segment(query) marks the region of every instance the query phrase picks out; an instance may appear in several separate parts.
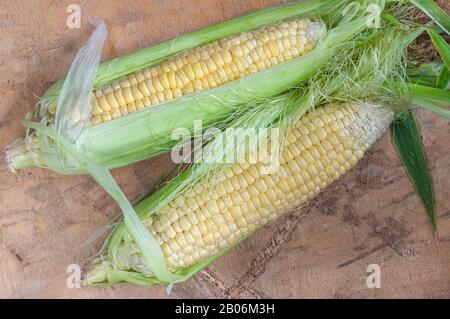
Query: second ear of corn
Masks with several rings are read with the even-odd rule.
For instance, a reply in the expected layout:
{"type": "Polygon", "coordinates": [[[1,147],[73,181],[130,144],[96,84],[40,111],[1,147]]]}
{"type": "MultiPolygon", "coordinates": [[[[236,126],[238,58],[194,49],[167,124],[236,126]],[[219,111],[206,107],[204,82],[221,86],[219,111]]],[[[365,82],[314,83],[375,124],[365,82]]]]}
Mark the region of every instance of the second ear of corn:
{"type": "MultiPolygon", "coordinates": [[[[263,174],[263,164],[234,164],[228,169],[220,180],[213,184],[203,182],[196,185],[177,197],[152,216],[143,221],[146,226],[159,241],[169,269],[174,272],[193,265],[206,258],[212,256],[250,234],[255,230],[275,219],[280,215],[301,205],[325,188],[355,165],[365,152],[382,134],[392,121],[393,113],[389,110],[379,107],[363,104],[343,104],[320,107],[304,116],[300,120],[289,133],[283,147],[280,165],[274,174],[263,174]]],[[[147,267],[136,245],[126,232],[117,248],[118,255],[113,264],[108,260],[92,268],[85,279],[89,283],[107,280],[105,266],[124,271],[136,271],[149,277],[153,275],[147,267]]]]}
{"type": "Polygon", "coordinates": [[[303,55],[315,48],[324,31],[324,26],[322,22],[314,22],[309,19],[297,19],[291,21],[279,23],[254,31],[222,39],[209,44],[188,50],[171,58],[159,65],[141,70],[93,92],[93,100],[91,124],[97,124],[119,118],[124,115],[197,91],[210,89],[283,62],[303,55]]]}

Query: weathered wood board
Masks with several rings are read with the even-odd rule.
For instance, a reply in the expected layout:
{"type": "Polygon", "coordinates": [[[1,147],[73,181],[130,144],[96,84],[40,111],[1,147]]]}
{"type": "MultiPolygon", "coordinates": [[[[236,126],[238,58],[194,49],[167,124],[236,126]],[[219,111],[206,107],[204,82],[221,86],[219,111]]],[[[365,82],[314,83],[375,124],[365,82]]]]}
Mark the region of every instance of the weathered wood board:
{"type": "MultiPolygon", "coordinates": [[[[68,264],[81,264],[96,252],[101,242],[83,246],[84,241],[119,211],[113,202],[91,178],[84,176],[62,176],[40,169],[27,169],[14,176],[0,164],[0,298],[47,297],[53,298],[112,297],[126,298],[249,297],[329,297],[333,298],[424,297],[450,297],[450,167],[449,122],[422,110],[418,114],[436,194],[439,229],[434,234],[423,208],[404,171],[387,133],[352,171],[302,209],[284,217],[259,232],[185,284],[176,285],[168,297],[162,287],[147,288],[124,285],[114,287],[69,289],[66,284],[68,264]],[[369,289],[366,284],[368,264],[378,264],[381,268],[381,289],[369,289]]],[[[80,1],[82,22],[81,29],[70,29],[65,26],[67,16],[66,9],[72,1],[34,0],[0,1],[0,148],[25,134],[20,121],[51,83],[65,74],[74,56],[92,31],[87,21],[99,17],[106,21],[109,33],[104,50],[104,58],[108,59],[214,23],[281,2],[276,0],[168,0],[164,1],[118,0],[80,1]]],[[[171,167],[168,157],[164,156],[114,171],[114,175],[129,197],[134,199],[171,167]]]]}

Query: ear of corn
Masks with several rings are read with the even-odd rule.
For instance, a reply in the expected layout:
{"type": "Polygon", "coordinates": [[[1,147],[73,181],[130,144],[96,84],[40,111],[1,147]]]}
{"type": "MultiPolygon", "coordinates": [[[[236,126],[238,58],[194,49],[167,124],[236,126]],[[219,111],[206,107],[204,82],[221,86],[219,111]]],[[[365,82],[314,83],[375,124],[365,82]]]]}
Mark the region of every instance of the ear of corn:
{"type": "MultiPolygon", "coordinates": [[[[286,32],[286,28],[276,29],[265,28],[254,40],[260,39],[260,46],[251,52],[247,44],[248,53],[245,60],[240,54],[244,46],[221,46],[210,44],[216,50],[222,50],[222,60],[230,58],[226,52],[235,52],[237,60],[232,58],[229,68],[224,65],[211,74],[207,66],[210,56],[212,61],[215,52],[209,51],[211,47],[193,50],[185,56],[183,53],[164,64],[140,71],[130,68],[134,73],[121,82],[114,82],[100,89],[96,85],[92,123],[103,123],[87,128],[83,133],[83,141],[77,141],[80,149],[86,157],[98,164],[111,168],[122,166],[160,154],[168,150],[178,142],[171,139],[172,130],[180,127],[192,129],[194,120],[202,120],[204,128],[223,120],[247,103],[253,100],[267,98],[281,93],[300,84],[324,66],[339,49],[343,49],[352,38],[367,27],[367,16],[357,15],[338,24],[339,20],[329,18],[330,8],[337,9],[330,1],[320,1],[314,5],[299,3],[287,7],[299,9],[294,11],[284,10],[278,11],[277,17],[281,19],[281,12],[287,17],[304,17],[305,13],[317,13],[331,28],[325,36],[322,22],[307,22],[307,30],[317,30],[309,33],[303,29],[297,29],[298,39],[291,43],[297,43],[298,48],[290,47],[289,51],[279,52],[290,44],[285,41],[277,41],[277,36],[286,32]],[[270,56],[264,63],[263,69],[258,52],[262,47],[264,56],[270,56]],[[319,34],[324,36],[314,50],[319,34]],[[172,72],[177,66],[177,60],[180,73],[172,72]],[[267,39],[266,34],[269,38],[269,45],[262,43],[267,39]],[[312,51],[302,57],[301,54],[312,49],[312,51]],[[192,63],[187,61],[188,57],[192,58],[192,63]],[[193,89],[201,89],[188,94],[193,89]],[[182,85],[173,89],[173,85],[182,85]],[[242,78],[233,81],[237,76],[242,78]],[[147,107],[155,103],[155,107],[147,107]],[[242,73],[236,75],[236,70],[242,73]],[[202,60],[201,53],[206,60],[202,60]]],[[[58,146],[37,130],[23,141],[12,145],[7,150],[9,168],[14,171],[31,165],[45,167],[61,173],[69,174],[86,172],[86,167],[66,164],[73,161],[58,150],[58,146]]],[[[297,20],[297,28],[308,20],[297,20]]],[[[42,110],[41,115],[50,116],[42,110]]],[[[104,82],[96,80],[95,84],[104,82]]],[[[158,60],[152,58],[152,63],[158,60]]],[[[218,64],[222,63],[218,57],[218,64]]],[[[241,36],[247,38],[248,34],[241,36]]]]}
{"type": "MultiPolygon", "coordinates": [[[[184,35],[180,35],[175,38],[147,48],[142,49],[132,53],[100,64],[94,84],[94,88],[98,89],[128,75],[160,63],[170,57],[183,51],[207,44],[217,40],[260,28],[287,19],[303,17],[323,16],[329,13],[334,13],[350,1],[346,0],[307,0],[300,3],[292,3],[271,7],[207,27],[203,29],[184,35]]],[[[43,103],[39,103],[39,113],[44,118],[51,109],[55,107],[64,80],[60,80],[50,87],[43,97],[43,103]]]]}
{"type": "MultiPolygon", "coordinates": [[[[247,163],[235,164],[225,172],[221,179],[212,185],[208,183],[200,183],[174,199],[155,214],[144,219],[144,224],[157,239],[162,248],[169,269],[176,273],[214,256],[284,213],[302,205],[355,165],[365,152],[380,136],[392,120],[394,113],[384,108],[363,104],[346,104],[342,105],[327,105],[309,113],[298,122],[289,133],[283,148],[280,166],[274,174],[264,174],[264,163],[251,164],[247,163]]],[[[142,274],[146,277],[152,277],[152,273],[143,260],[132,238],[119,228],[118,234],[113,237],[116,244],[114,260],[107,260],[96,266],[87,277],[87,283],[107,281],[110,272],[121,271],[132,271],[142,274]]],[[[136,208],[145,215],[145,202],[136,208]]]]}
{"type": "Polygon", "coordinates": [[[255,31],[243,33],[237,36],[229,37],[183,52],[159,65],[138,71],[95,91],[93,95],[93,102],[91,124],[97,124],[118,118],[127,114],[174,99],[193,92],[210,89],[265,69],[303,55],[313,50],[325,32],[323,24],[306,19],[295,19],[288,22],[279,23],[255,31]]]}

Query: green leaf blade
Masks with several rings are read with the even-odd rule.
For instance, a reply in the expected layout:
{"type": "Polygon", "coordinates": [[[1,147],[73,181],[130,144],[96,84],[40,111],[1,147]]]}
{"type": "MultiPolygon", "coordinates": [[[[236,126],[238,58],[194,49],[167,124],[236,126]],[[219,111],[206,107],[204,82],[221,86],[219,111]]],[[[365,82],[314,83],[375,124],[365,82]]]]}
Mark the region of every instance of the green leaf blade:
{"type": "Polygon", "coordinates": [[[448,90],[422,85],[418,85],[414,84],[409,86],[409,92],[413,101],[416,99],[433,101],[439,103],[443,105],[450,105],[450,93],[448,90]]]}
{"type": "Polygon", "coordinates": [[[437,103],[433,101],[424,99],[423,100],[419,99],[417,99],[413,102],[416,104],[415,107],[420,107],[428,110],[434,112],[444,118],[450,121],[450,111],[444,108],[437,103]]]}
{"type": "Polygon", "coordinates": [[[450,70],[450,46],[446,41],[435,29],[429,28],[428,27],[427,31],[432,41],[442,60],[448,70],[450,70]]]}
{"type": "Polygon", "coordinates": [[[438,24],[447,34],[450,34],[450,18],[445,11],[440,8],[434,1],[430,0],[411,0],[409,1],[419,8],[438,24]]]}
{"type": "Polygon", "coordinates": [[[443,89],[450,89],[450,70],[447,68],[443,68],[440,73],[439,76],[436,81],[436,87],[443,89]]]}
{"type": "Polygon", "coordinates": [[[394,122],[391,126],[392,139],[407,172],[417,192],[420,197],[431,220],[433,228],[436,229],[436,223],[435,202],[431,179],[429,172],[427,163],[416,119],[414,113],[410,112],[406,116],[394,122]]]}

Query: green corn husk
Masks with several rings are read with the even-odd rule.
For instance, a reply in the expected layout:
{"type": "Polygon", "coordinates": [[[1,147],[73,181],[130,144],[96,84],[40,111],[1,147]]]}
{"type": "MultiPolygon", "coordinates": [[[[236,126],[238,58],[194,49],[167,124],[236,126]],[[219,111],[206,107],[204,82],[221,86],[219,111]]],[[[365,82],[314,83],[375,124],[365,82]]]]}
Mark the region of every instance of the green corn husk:
{"type": "MultiPolygon", "coordinates": [[[[262,99],[274,96],[298,85],[320,70],[333,56],[342,47],[367,28],[367,20],[370,15],[365,9],[369,3],[375,3],[379,1],[359,0],[355,2],[361,3],[358,11],[351,11],[342,16],[341,11],[351,1],[347,0],[312,0],[307,2],[293,3],[268,9],[216,25],[137,52],[130,55],[102,63],[99,67],[92,88],[97,88],[135,71],[155,64],[183,50],[207,43],[220,38],[256,28],[282,20],[297,17],[320,17],[326,24],[329,31],[321,43],[309,54],[275,66],[213,89],[184,96],[172,101],[128,115],[116,120],[85,128],[83,132],[83,142],[78,144],[79,151],[91,161],[108,169],[122,166],[155,156],[169,150],[177,142],[171,139],[172,130],[180,127],[192,129],[194,120],[202,120],[204,128],[221,121],[244,105],[255,99],[262,99]]],[[[66,157],[54,141],[38,129],[27,136],[24,140],[20,140],[7,147],[6,154],[9,168],[13,171],[32,166],[44,167],[65,174],[87,173],[87,168],[82,165],[73,165],[74,161],[66,157]]],[[[46,125],[46,115],[58,99],[62,84],[61,80],[50,88],[39,105],[40,123],[46,125]]]]}
{"type": "MultiPolygon", "coordinates": [[[[371,103],[381,103],[400,114],[410,109],[404,92],[397,96],[397,90],[387,90],[384,81],[395,81],[402,84],[407,75],[404,68],[406,47],[422,30],[413,31],[409,34],[397,29],[383,31],[374,32],[361,39],[332,60],[334,67],[330,67],[310,80],[307,86],[300,87],[276,97],[259,102],[247,111],[242,110],[228,127],[254,127],[259,128],[275,126],[281,128],[283,132],[287,132],[297,120],[310,109],[325,103],[348,101],[367,101],[371,103]]],[[[153,276],[148,276],[141,272],[121,269],[120,266],[127,257],[122,255],[124,250],[119,249],[128,230],[123,223],[118,225],[101,254],[93,263],[85,278],[85,284],[112,284],[126,282],[141,285],[169,284],[153,276]]],[[[140,202],[136,207],[136,211],[142,220],[145,220],[174,198],[197,183],[214,179],[215,175],[219,175],[226,164],[210,164],[200,161],[182,173],[154,194],[140,202]]],[[[185,281],[246,238],[241,239],[214,256],[209,257],[194,265],[180,270],[174,274],[180,277],[176,282],[185,281]]],[[[214,145],[206,151],[208,156],[218,145],[214,145]]],[[[227,155],[219,152],[218,159],[227,155]]]]}

